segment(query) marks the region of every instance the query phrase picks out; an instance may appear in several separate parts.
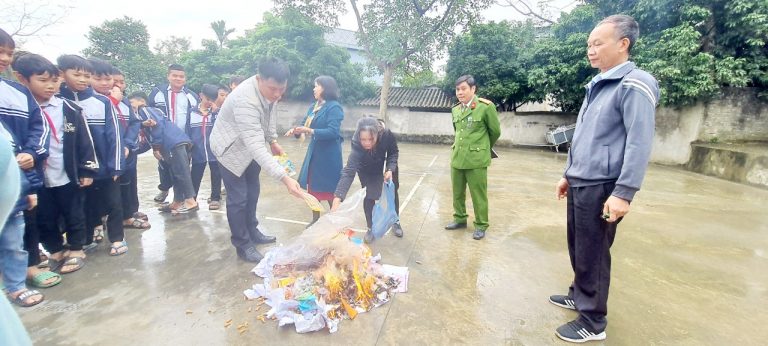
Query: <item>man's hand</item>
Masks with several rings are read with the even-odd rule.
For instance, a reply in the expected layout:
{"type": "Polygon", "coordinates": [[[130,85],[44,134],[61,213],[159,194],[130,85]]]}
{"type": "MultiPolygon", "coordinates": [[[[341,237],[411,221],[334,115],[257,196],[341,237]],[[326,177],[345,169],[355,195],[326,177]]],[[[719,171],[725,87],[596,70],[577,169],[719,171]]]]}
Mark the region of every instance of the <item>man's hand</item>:
{"type": "Polygon", "coordinates": [[[124,157],[127,159],[130,154],[130,150],[126,147],[124,147],[124,157]]]}
{"type": "Polygon", "coordinates": [[[386,171],[384,174],[384,181],[387,182],[392,180],[392,171],[386,171]]]}
{"type": "Polygon", "coordinates": [[[312,134],[312,129],[308,127],[300,126],[302,127],[297,127],[293,129],[293,133],[296,134],[312,134]]]}
{"type": "Polygon", "coordinates": [[[339,207],[341,203],[341,199],[339,197],[335,197],[332,203],[331,210],[329,211],[333,212],[336,211],[339,207]]]}
{"type": "Polygon", "coordinates": [[[286,137],[288,137],[294,135],[294,129],[296,128],[292,128],[288,130],[284,135],[286,137]]]}
{"type": "Polygon", "coordinates": [[[283,183],[287,188],[290,194],[291,194],[299,198],[304,198],[303,193],[303,191],[297,181],[290,177],[286,176],[281,179],[283,183]]]}
{"type": "Polygon", "coordinates": [[[116,176],[113,176],[113,181],[117,182],[119,180],[119,176],[118,175],[114,175],[116,176]]]}
{"type": "Polygon", "coordinates": [[[559,200],[560,200],[567,197],[567,193],[569,186],[569,184],[566,178],[561,178],[556,187],[556,195],[558,199],[559,200]]]}
{"type": "Polygon", "coordinates": [[[603,217],[607,222],[611,223],[615,222],[620,218],[624,216],[629,212],[630,206],[629,202],[625,200],[615,196],[610,196],[604,204],[603,213],[603,217]]]}
{"type": "Polygon", "coordinates": [[[274,142],[270,144],[270,147],[273,155],[278,156],[280,156],[284,154],[285,153],[279,143],[275,142],[274,142]]]}
{"type": "Polygon", "coordinates": [[[163,157],[160,151],[161,150],[153,150],[153,154],[155,158],[159,161],[164,161],[163,157]]]}
{"type": "Polygon", "coordinates": [[[112,97],[118,101],[119,102],[121,102],[124,96],[123,92],[122,91],[119,87],[115,86],[111,89],[110,96],[112,97]]]}
{"type": "Polygon", "coordinates": [[[31,154],[25,153],[20,153],[16,156],[17,162],[18,164],[21,169],[26,170],[30,169],[34,167],[34,159],[31,154]]]}
{"type": "Polygon", "coordinates": [[[38,199],[36,194],[32,194],[27,196],[28,208],[27,210],[31,210],[37,207],[38,203],[38,199]]]}
{"type": "Polygon", "coordinates": [[[93,184],[93,178],[89,177],[81,177],[79,180],[81,188],[82,187],[87,187],[93,184]]]}

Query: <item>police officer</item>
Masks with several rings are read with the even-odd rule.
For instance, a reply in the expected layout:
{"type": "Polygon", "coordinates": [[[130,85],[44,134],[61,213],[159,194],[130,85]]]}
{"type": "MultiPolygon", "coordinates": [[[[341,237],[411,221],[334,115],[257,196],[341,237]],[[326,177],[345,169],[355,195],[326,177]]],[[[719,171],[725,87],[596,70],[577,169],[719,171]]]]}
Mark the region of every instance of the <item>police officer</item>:
{"type": "Polygon", "coordinates": [[[466,198],[466,188],[468,184],[474,208],[475,218],[475,231],[472,238],[479,240],[483,238],[488,227],[487,168],[491,162],[491,149],[501,134],[499,121],[495,106],[491,101],[476,96],[476,81],[472,75],[464,75],[457,79],[455,86],[456,93],[459,103],[451,109],[455,134],[455,140],[452,147],[451,166],[451,176],[453,195],[454,220],[444,228],[448,231],[467,227],[466,198]]]}

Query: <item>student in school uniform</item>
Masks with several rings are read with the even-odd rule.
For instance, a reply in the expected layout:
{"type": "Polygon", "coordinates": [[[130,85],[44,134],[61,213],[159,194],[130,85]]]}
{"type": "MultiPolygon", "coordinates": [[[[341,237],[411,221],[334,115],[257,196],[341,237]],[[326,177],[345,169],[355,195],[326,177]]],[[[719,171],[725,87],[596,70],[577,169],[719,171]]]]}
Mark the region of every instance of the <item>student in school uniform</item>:
{"type": "Polygon", "coordinates": [[[192,142],[192,165],[191,174],[195,195],[199,196],[199,190],[206,166],[210,167],[211,193],[209,200],[209,210],[217,210],[220,208],[221,192],[221,176],[217,160],[211,151],[209,142],[210,134],[214,124],[215,116],[213,109],[214,102],[218,97],[218,88],[210,84],[203,84],[200,96],[201,101],[199,107],[191,112],[190,117],[190,126],[187,134],[192,142]]]}

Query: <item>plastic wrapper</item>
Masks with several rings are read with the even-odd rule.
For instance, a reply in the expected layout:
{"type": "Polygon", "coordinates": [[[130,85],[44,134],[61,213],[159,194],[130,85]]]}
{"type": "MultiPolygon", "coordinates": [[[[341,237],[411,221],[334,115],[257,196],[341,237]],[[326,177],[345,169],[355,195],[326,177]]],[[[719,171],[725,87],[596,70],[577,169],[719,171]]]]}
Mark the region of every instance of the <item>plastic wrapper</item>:
{"type": "Polygon", "coordinates": [[[286,245],[270,250],[252,271],[265,281],[244,292],[249,297],[264,297],[266,302],[271,308],[267,314],[268,318],[277,320],[279,325],[294,324],[298,333],[315,331],[325,328],[332,332],[336,331],[341,320],[355,318],[360,314],[388,302],[401,285],[400,279],[390,276],[379,262],[380,256],[373,257],[369,248],[364,244],[354,241],[351,230],[357,216],[362,213],[362,205],[365,195],[365,189],[351,195],[335,212],[327,213],[300,235],[290,240],[286,245]]]}
{"type": "Polygon", "coordinates": [[[289,156],[285,153],[281,155],[280,155],[273,156],[278,162],[285,170],[286,174],[291,177],[296,175],[296,168],[292,161],[287,157],[289,156]]]}

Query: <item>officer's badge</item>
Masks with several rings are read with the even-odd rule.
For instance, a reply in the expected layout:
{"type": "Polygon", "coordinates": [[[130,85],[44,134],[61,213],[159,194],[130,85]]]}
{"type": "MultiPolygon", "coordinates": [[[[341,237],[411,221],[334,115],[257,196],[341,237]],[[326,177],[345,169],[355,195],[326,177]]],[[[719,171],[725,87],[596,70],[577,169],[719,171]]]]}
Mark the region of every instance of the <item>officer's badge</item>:
{"type": "Polygon", "coordinates": [[[64,126],[64,132],[66,132],[70,133],[75,132],[75,125],[72,123],[65,123],[64,126]]]}

